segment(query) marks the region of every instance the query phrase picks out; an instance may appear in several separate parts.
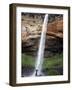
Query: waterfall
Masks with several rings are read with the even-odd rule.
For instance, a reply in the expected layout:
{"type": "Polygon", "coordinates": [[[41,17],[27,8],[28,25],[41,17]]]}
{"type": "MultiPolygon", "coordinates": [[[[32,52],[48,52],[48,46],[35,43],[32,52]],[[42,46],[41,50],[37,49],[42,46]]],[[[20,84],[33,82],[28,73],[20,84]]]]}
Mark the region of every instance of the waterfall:
{"type": "Polygon", "coordinates": [[[45,44],[46,35],[48,24],[48,14],[45,14],[44,20],[42,28],[41,36],[39,46],[37,57],[36,62],[34,74],[36,76],[40,76],[42,74],[41,69],[42,71],[42,66],[44,58],[44,54],[45,44]]]}

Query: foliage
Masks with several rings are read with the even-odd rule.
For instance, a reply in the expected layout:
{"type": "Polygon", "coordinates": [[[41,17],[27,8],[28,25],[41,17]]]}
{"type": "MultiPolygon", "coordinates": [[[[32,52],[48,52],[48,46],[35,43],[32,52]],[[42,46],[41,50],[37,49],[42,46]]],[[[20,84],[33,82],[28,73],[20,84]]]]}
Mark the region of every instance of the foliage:
{"type": "MultiPolygon", "coordinates": [[[[43,67],[43,72],[47,75],[58,75],[63,73],[62,69],[63,67],[63,54],[61,53],[62,54],[57,54],[54,56],[48,58],[44,58],[43,67]],[[60,69],[61,69],[61,70],[60,71],[60,69]]],[[[23,54],[22,55],[22,66],[34,67],[35,69],[35,61],[36,63],[35,57],[29,55],[23,54]]]]}

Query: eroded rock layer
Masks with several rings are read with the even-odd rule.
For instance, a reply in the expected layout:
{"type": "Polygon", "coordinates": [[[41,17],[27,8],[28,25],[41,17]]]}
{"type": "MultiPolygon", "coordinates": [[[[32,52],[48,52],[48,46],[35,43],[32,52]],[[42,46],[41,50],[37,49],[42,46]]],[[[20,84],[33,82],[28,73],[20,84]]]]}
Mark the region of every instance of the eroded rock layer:
{"type": "MultiPolygon", "coordinates": [[[[38,49],[41,35],[42,28],[44,17],[44,13],[43,15],[39,14],[22,14],[22,20],[21,31],[22,29],[21,33],[22,45],[22,53],[25,53],[31,55],[36,56],[37,54],[38,49]]],[[[54,55],[58,53],[61,53],[63,50],[63,16],[61,15],[49,15],[48,28],[46,35],[45,51],[45,57],[48,57],[54,55]]]]}

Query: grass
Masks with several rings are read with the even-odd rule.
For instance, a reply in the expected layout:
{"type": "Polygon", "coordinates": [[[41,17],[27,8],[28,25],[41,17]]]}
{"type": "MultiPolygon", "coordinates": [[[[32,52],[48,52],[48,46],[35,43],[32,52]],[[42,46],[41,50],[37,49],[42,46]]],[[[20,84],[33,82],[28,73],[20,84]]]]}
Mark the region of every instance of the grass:
{"type": "Polygon", "coordinates": [[[22,66],[30,66],[34,67],[35,63],[35,59],[34,61],[35,58],[31,56],[24,54],[22,54],[22,66]]]}
{"type": "MultiPolygon", "coordinates": [[[[47,75],[59,75],[60,73],[55,69],[60,68],[64,67],[63,66],[63,54],[62,53],[60,54],[56,54],[55,56],[47,58],[44,58],[43,67],[44,72],[45,71],[47,75]]],[[[27,67],[31,66],[29,67],[35,67],[35,61],[36,63],[35,57],[30,56],[25,54],[22,54],[22,66],[29,66],[27,67]]]]}
{"type": "Polygon", "coordinates": [[[63,65],[63,58],[62,60],[63,56],[62,54],[58,54],[54,56],[49,58],[45,58],[43,66],[45,68],[52,68],[56,66],[58,66],[58,67],[63,65]]]}

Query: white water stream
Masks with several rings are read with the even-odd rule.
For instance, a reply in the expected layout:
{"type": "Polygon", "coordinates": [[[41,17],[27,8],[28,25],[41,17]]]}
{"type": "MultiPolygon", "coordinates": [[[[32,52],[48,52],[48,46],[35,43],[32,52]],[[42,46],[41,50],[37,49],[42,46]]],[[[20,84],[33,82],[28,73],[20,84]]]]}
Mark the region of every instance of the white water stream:
{"type": "Polygon", "coordinates": [[[38,76],[42,75],[42,66],[44,58],[44,54],[45,44],[46,35],[48,24],[48,14],[45,14],[44,20],[42,28],[41,36],[39,46],[38,53],[36,61],[35,70],[33,75],[38,76]]]}

